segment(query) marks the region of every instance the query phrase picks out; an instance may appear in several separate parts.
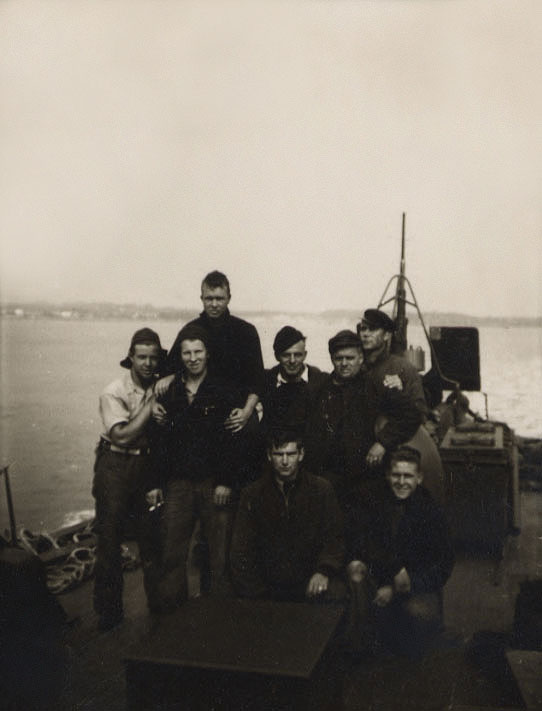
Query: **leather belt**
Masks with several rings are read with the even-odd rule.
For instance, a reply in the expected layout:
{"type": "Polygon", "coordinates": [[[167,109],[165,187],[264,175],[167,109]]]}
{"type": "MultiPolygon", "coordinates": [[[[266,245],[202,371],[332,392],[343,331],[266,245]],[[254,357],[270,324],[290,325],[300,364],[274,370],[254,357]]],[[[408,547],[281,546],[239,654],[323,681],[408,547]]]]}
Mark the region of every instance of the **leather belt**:
{"type": "Polygon", "coordinates": [[[151,449],[149,447],[133,448],[127,448],[116,445],[105,439],[101,438],[99,445],[104,450],[113,452],[118,453],[130,455],[139,456],[149,455],[151,453],[151,449]]]}

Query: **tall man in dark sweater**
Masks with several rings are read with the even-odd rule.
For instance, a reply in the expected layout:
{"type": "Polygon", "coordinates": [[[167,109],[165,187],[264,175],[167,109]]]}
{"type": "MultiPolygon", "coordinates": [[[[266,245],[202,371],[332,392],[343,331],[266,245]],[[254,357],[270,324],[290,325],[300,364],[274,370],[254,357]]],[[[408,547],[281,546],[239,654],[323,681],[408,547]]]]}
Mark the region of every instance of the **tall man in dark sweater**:
{"type": "MultiPolygon", "coordinates": [[[[235,432],[243,429],[251,419],[256,405],[263,391],[264,369],[260,341],[256,328],[246,321],[230,314],[228,307],[231,297],[230,285],[226,276],[217,270],[206,275],[201,284],[201,298],[204,310],[198,317],[187,325],[196,325],[206,331],[209,345],[209,374],[223,378],[234,383],[241,393],[244,401],[229,413],[226,428],[235,432]]],[[[170,374],[178,368],[181,342],[179,332],[168,354],[167,364],[170,374]]]]}
{"type": "Polygon", "coordinates": [[[209,548],[210,572],[210,592],[216,594],[228,594],[227,567],[227,555],[233,518],[232,500],[237,482],[239,435],[224,425],[229,415],[241,402],[241,396],[230,382],[208,372],[209,352],[207,332],[197,325],[187,325],[178,335],[181,365],[167,392],[153,408],[153,417],[163,427],[162,462],[166,490],[164,514],[165,537],[163,555],[163,576],[159,588],[162,608],[167,611],[186,599],[188,592],[186,568],[190,542],[197,521],[199,520],[203,537],[209,548]]]}

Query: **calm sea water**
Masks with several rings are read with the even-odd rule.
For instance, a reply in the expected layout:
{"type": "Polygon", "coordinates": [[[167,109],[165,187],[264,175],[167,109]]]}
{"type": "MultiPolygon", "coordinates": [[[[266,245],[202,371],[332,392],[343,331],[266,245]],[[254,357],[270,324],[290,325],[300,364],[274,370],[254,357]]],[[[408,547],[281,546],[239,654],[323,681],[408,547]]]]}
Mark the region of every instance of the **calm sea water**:
{"type": "MultiPolygon", "coordinates": [[[[9,463],[17,523],[35,529],[43,528],[54,529],[94,508],[91,492],[93,452],[101,427],[98,411],[98,397],[103,387],[121,372],[118,363],[125,354],[132,334],[137,328],[148,324],[158,331],[166,348],[170,346],[180,325],[174,322],[107,321],[103,322],[6,319],[0,321],[2,340],[0,462],[9,463]]],[[[506,420],[520,435],[542,437],[542,336],[537,329],[488,328],[480,330],[482,374],[482,386],[488,397],[489,414],[492,418],[506,420]]],[[[276,331],[286,323],[298,326],[308,338],[309,362],[329,371],[327,339],[341,328],[353,327],[352,323],[315,316],[294,317],[290,315],[252,319],[260,334],[266,367],[273,365],[272,342],[276,331]]],[[[485,415],[484,397],[479,393],[468,393],[472,409],[485,415]]],[[[0,529],[7,528],[8,521],[3,485],[0,491],[0,529]]],[[[420,329],[412,328],[409,334],[412,345],[423,345],[423,337],[420,329]]]]}

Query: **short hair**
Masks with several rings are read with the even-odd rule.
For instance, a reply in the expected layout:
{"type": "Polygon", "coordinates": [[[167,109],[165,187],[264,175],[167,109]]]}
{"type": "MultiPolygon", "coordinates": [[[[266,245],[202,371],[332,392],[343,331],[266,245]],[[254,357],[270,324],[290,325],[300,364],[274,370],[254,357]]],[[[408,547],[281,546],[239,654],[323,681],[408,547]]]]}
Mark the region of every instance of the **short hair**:
{"type": "Polygon", "coordinates": [[[267,438],[267,450],[270,451],[275,448],[279,448],[284,446],[291,442],[296,442],[299,451],[304,447],[304,438],[300,433],[292,430],[276,430],[271,432],[270,432],[267,438]]]}
{"type": "Polygon", "coordinates": [[[201,286],[202,291],[204,285],[211,289],[221,288],[225,288],[227,291],[229,296],[231,296],[230,284],[228,279],[226,275],[219,271],[215,270],[207,274],[202,281],[201,286]]]}
{"type": "Polygon", "coordinates": [[[421,455],[418,449],[406,445],[402,445],[391,453],[389,457],[388,468],[389,472],[395,462],[408,462],[415,463],[419,473],[421,470],[421,455]]]}
{"type": "Polygon", "coordinates": [[[198,340],[202,342],[209,353],[210,348],[209,335],[204,328],[196,324],[191,324],[189,323],[181,329],[177,337],[178,342],[180,347],[183,342],[189,340],[198,340]]]}

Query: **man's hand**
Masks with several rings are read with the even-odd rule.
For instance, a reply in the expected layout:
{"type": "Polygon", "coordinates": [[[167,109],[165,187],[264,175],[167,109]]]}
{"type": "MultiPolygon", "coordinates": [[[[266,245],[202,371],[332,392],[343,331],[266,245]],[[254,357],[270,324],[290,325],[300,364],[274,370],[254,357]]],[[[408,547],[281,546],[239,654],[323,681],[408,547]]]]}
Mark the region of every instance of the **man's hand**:
{"type": "Polygon", "coordinates": [[[243,429],[247,422],[249,418],[251,413],[242,408],[234,408],[230,413],[228,417],[225,421],[225,428],[233,432],[237,432],[243,429]]]}
{"type": "Polygon", "coordinates": [[[383,381],[384,386],[388,388],[393,389],[403,390],[403,384],[399,375],[397,374],[385,374],[383,381]]]}
{"type": "Polygon", "coordinates": [[[394,588],[397,593],[405,594],[410,593],[411,589],[411,581],[407,571],[404,567],[394,576],[394,588]]]}
{"type": "Polygon", "coordinates": [[[167,425],[168,419],[167,412],[163,405],[155,401],[152,405],[152,417],[156,423],[162,426],[167,425]]]}
{"type": "Polygon", "coordinates": [[[386,607],[390,603],[393,598],[393,589],[391,585],[379,587],[376,593],[373,603],[379,607],[386,607]]]}
{"type": "Polygon", "coordinates": [[[367,455],[366,460],[367,464],[371,467],[379,465],[382,461],[386,451],[382,444],[376,441],[371,447],[367,455]]]}
{"type": "Polygon", "coordinates": [[[149,511],[152,511],[161,506],[164,502],[162,489],[157,488],[147,492],[145,495],[145,499],[149,505],[149,511]]]}
{"type": "Polygon", "coordinates": [[[218,506],[222,506],[230,503],[231,499],[232,489],[229,487],[220,485],[215,488],[213,500],[214,504],[218,506]]]}
{"type": "Polygon", "coordinates": [[[167,391],[170,385],[174,379],[174,374],[171,374],[160,379],[155,383],[154,387],[154,391],[157,397],[162,397],[167,391]]]}
{"type": "Polygon", "coordinates": [[[310,598],[311,597],[316,597],[321,595],[327,591],[329,582],[329,578],[321,573],[315,573],[311,578],[308,584],[306,591],[306,596],[310,598]]]}
{"type": "Polygon", "coordinates": [[[359,560],[353,560],[348,564],[347,569],[348,576],[351,581],[355,583],[361,583],[366,576],[368,571],[366,564],[359,560]]]}

